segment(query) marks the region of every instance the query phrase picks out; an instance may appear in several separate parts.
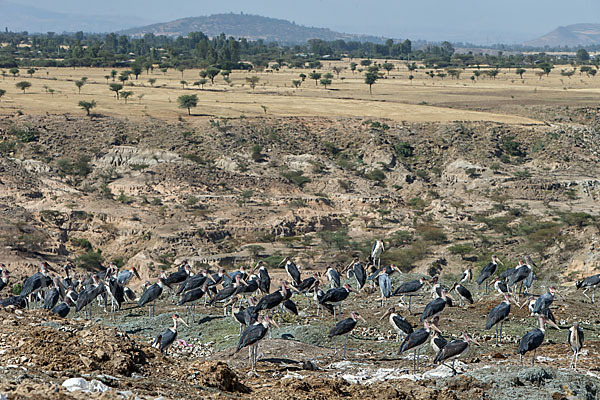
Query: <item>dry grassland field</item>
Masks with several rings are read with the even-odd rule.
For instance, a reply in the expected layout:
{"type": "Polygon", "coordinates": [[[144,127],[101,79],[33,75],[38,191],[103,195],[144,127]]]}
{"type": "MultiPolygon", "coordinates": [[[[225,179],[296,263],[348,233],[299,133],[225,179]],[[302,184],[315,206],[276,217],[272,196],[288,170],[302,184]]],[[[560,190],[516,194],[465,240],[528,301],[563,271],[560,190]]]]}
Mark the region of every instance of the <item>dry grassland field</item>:
{"type": "Polygon", "coordinates": [[[26,113],[74,113],[80,100],[95,100],[98,104],[95,113],[133,117],[147,116],[168,119],[184,114],[177,106],[177,97],[183,94],[198,94],[199,103],[194,113],[200,116],[232,118],[265,114],[275,116],[302,116],[388,118],[398,121],[419,122],[476,121],[490,121],[510,123],[540,123],[536,119],[527,117],[520,107],[524,105],[592,105],[596,103],[600,88],[600,79],[577,74],[569,78],[560,75],[559,67],[541,79],[529,69],[521,80],[514,70],[501,70],[495,79],[480,77],[472,82],[473,69],[466,69],[458,79],[430,77],[425,74],[426,69],[415,70],[412,82],[407,78],[410,74],[403,61],[390,60],[397,68],[375,84],[371,96],[364,81],[364,73],[352,73],[349,68],[350,60],[323,62],[322,73],[331,72],[334,66],[345,68],[327,89],[309,78],[296,90],[291,83],[301,73],[308,74],[313,71],[284,68],[277,72],[248,72],[232,71],[228,85],[220,75],[202,89],[192,84],[200,79],[198,70],[185,70],[183,74],[171,68],[165,75],[157,68],[151,74],[142,73],[137,80],[132,76],[123,89],[135,92],[126,105],[124,100],[117,101],[113,92],[109,91],[106,77],[112,69],[96,68],[41,68],[30,78],[23,69],[15,80],[9,73],[0,82],[0,88],[7,90],[7,95],[0,100],[0,113],[11,115],[19,109],[26,113]],[[32,86],[24,95],[14,84],[23,80],[31,82],[32,86]],[[255,75],[261,78],[255,89],[251,90],[246,78],[255,75]],[[88,80],[79,95],[74,82],[86,76],[88,80]],[[151,78],[157,79],[153,88],[147,80],[151,78]],[[45,86],[54,90],[53,95],[47,92],[45,86]],[[187,84],[184,90],[180,80],[185,80],[187,84]]]}
{"type": "MultiPolygon", "coordinates": [[[[308,70],[283,68],[273,72],[231,72],[229,84],[221,76],[199,88],[199,70],[144,73],[127,81],[123,90],[134,92],[126,101],[109,90],[111,68],[38,68],[31,78],[23,67],[18,77],[0,76],[0,88],[7,92],[0,100],[0,261],[10,273],[7,286],[0,286],[0,304],[19,300],[23,283],[46,261],[63,278],[67,262],[75,279],[85,280],[114,262],[120,272],[135,266],[137,274],[127,285],[135,294],[113,313],[94,300],[91,315],[72,309],[66,318],[39,307],[0,306],[0,399],[82,399],[91,396],[81,391],[69,392],[62,384],[72,377],[98,381],[104,393],[91,395],[104,399],[345,399],[477,400],[481,399],[591,400],[600,398],[600,293],[592,304],[590,290],[584,295],[575,282],[600,273],[600,77],[561,76],[561,65],[541,78],[528,68],[521,80],[514,70],[501,69],[496,78],[471,79],[476,69],[463,70],[459,79],[429,77],[423,68],[409,73],[405,62],[390,60],[397,67],[369,88],[362,73],[351,73],[347,60],[323,61],[322,74],[341,68],[327,89],[308,78],[296,89],[291,83],[308,70]],[[313,291],[292,294],[298,314],[273,308],[273,325],[258,346],[255,372],[250,367],[248,347],[236,353],[241,327],[225,308],[230,300],[237,310],[250,304],[241,297],[207,304],[203,299],[187,303],[166,288],[156,302],[155,314],[149,317],[147,305],[137,307],[145,287],[175,272],[186,259],[193,273],[252,270],[260,259],[269,270],[272,293],[291,278],[281,263],[287,255],[298,265],[302,280],[315,277],[324,291],[331,287],[325,272],[332,266],[354,290],[359,282],[345,270],[357,256],[366,268],[374,240],[383,240],[382,266],[396,265],[390,279],[393,290],[418,278],[436,279],[449,291],[468,269],[473,277],[462,282],[474,299],[462,305],[456,291],[449,293],[455,300],[440,314],[439,327],[446,339],[461,339],[466,331],[478,342],[456,362],[456,371],[434,362],[436,354],[428,343],[420,351],[418,372],[413,369],[413,350],[399,354],[402,341],[384,314],[393,305],[415,331],[423,326],[420,316],[438,294],[427,285],[409,301],[392,295],[382,307],[380,289],[369,283],[342,303],[342,320],[356,310],[362,317],[348,337],[348,356],[343,356],[344,337],[327,337],[336,322],[329,312],[318,314],[313,291]],[[519,294],[503,326],[502,344],[496,344],[495,328],[485,329],[486,317],[503,298],[492,285],[489,293],[475,281],[494,254],[500,259],[495,276],[528,260],[535,277],[528,292],[536,299],[554,285],[557,295],[549,307],[560,330],[548,326],[531,368],[532,352],[527,353],[522,367],[517,350],[521,338],[539,324],[528,308],[529,294],[519,294]],[[166,354],[150,344],[172,324],[175,312],[189,324],[177,324],[177,339],[166,354]],[[572,352],[566,337],[576,321],[586,334],[576,370],[571,368],[572,352]],[[196,93],[199,104],[190,111],[178,107],[178,96],[196,93]],[[81,100],[97,102],[90,117],[77,105],[81,100]],[[32,83],[24,93],[15,87],[20,80],[32,83]],[[260,78],[253,90],[246,79],[253,76],[260,78]],[[80,94],[74,83],[87,76],[80,94]]],[[[220,283],[214,291],[228,290],[220,283]]]]}

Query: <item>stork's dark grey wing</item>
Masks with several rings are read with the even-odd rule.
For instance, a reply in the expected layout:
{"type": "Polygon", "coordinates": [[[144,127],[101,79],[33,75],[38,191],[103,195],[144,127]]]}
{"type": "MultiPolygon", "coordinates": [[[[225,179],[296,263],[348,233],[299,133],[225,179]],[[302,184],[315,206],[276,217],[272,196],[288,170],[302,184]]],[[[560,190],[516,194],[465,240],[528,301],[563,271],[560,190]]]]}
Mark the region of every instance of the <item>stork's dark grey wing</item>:
{"type": "Polygon", "coordinates": [[[407,336],[404,340],[399,350],[399,355],[413,348],[420,346],[428,340],[430,333],[423,328],[420,328],[407,336]]]}
{"type": "Polygon", "coordinates": [[[486,323],[486,329],[489,329],[498,323],[506,319],[510,312],[510,304],[503,302],[498,305],[492,309],[488,315],[486,323]]]}
{"type": "Polygon", "coordinates": [[[435,363],[443,362],[445,360],[450,358],[455,357],[463,353],[468,347],[468,342],[461,340],[455,340],[445,345],[440,351],[439,351],[434,360],[435,363]]]}
{"type": "Polygon", "coordinates": [[[338,322],[330,331],[328,336],[330,337],[342,335],[350,332],[353,330],[357,323],[353,318],[348,318],[346,319],[338,322]]]}

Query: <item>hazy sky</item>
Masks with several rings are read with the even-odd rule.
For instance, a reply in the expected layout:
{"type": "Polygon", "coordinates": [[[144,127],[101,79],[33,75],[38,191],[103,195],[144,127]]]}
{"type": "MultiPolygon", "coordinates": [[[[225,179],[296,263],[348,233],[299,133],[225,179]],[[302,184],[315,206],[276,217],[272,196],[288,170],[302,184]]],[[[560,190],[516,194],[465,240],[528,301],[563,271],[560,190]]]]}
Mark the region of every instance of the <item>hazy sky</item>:
{"type": "Polygon", "coordinates": [[[164,22],[178,18],[228,12],[242,12],[290,20],[303,25],[325,27],[349,33],[362,33],[388,37],[435,40],[469,41],[481,43],[514,43],[540,36],[561,25],[586,22],[600,23],[600,0],[547,0],[543,1],[525,0],[502,0],[498,1],[480,0],[381,0],[377,1],[359,0],[304,0],[300,1],[278,0],[232,0],[222,1],[180,0],[101,0],[97,1],[65,0],[11,0],[16,2],[56,11],[83,14],[135,15],[151,22],[164,22]]]}

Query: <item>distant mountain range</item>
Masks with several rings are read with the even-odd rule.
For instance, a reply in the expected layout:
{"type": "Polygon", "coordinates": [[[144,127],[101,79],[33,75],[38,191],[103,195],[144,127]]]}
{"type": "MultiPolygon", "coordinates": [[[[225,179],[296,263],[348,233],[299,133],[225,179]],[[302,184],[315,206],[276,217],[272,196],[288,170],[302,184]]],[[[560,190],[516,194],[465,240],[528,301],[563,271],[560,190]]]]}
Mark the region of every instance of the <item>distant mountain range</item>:
{"type": "Polygon", "coordinates": [[[247,14],[238,14],[230,13],[178,19],[170,22],[153,24],[137,28],[123,30],[117,33],[138,37],[151,32],[156,35],[177,36],[184,36],[191,32],[200,31],[207,35],[212,37],[223,33],[227,36],[242,37],[253,40],[261,39],[270,42],[274,41],[283,44],[295,44],[304,43],[310,39],[357,41],[368,41],[382,44],[385,38],[373,36],[341,33],[325,28],[306,27],[286,20],[247,14]]]}
{"type": "Polygon", "coordinates": [[[559,27],[551,32],[539,38],[522,43],[524,46],[539,47],[543,47],[547,46],[552,47],[574,47],[600,44],[600,24],[595,24],[591,23],[587,24],[577,24],[559,27]]]}
{"type": "Polygon", "coordinates": [[[110,32],[144,24],[148,21],[135,17],[129,16],[86,16],[68,13],[61,13],[48,10],[41,8],[23,5],[4,0],[0,0],[0,29],[3,30],[7,29],[13,32],[20,32],[25,31],[36,33],[56,32],[57,33],[82,31],[87,32],[110,32]]]}

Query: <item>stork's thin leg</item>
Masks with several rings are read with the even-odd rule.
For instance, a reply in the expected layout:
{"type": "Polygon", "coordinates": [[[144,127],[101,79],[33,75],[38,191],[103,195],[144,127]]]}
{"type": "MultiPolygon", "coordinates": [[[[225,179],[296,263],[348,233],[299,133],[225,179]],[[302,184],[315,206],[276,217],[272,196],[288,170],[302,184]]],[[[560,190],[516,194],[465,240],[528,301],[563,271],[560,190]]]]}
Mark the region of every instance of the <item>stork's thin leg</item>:
{"type": "Polygon", "coordinates": [[[499,335],[498,337],[499,333],[499,327],[500,326],[496,325],[496,345],[500,344],[499,343],[498,339],[499,335]]]}
{"type": "Polygon", "coordinates": [[[334,336],[333,340],[334,346],[334,353],[337,354],[337,349],[336,340],[334,336]]]}
{"type": "Polygon", "coordinates": [[[523,356],[524,355],[520,354],[520,363],[522,367],[523,365],[523,356]]]}
{"type": "Polygon", "coordinates": [[[575,357],[574,370],[578,369],[577,368],[578,354],[578,350],[575,354],[575,357]]]}
{"type": "Polygon", "coordinates": [[[596,287],[595,285],[593,290],[592,297],[592,303],[594,303],[595,299],[595,295],[596,287]]]}
{"type": "Polygon", "coordinates": [[[347,350],[348,334],[346,334],[344,346],[344,359],[346,359],[347,350]]]}
{"type": "Polygon", "coordinates": [[[409,296],[409,303],[408,310],[410,314],[411,312],[412,296],[409,296]]]}
{"type": "Polygon", "coordinates": [[[417,371],[419,370],[420,362],[420,346],[417,350],[417,371]]]}
{"type": "Polygon", "coordinates": [[[535,349],[533,354],[532,361],[532,366],[534,366],[535,362],[536,353],[537,349],[535,349]]]}
{"type": "Polygon", "coordinates": [[[413,355],[413,375],[416,374],[416,350],[414,350],[413,355]]]}
{"type": "Polygon", "coordinates": [[[253,370],[254,366],[253,348],[253,346],[249,346],[249,360],[251,364],[251,370],[253,370]]]}

